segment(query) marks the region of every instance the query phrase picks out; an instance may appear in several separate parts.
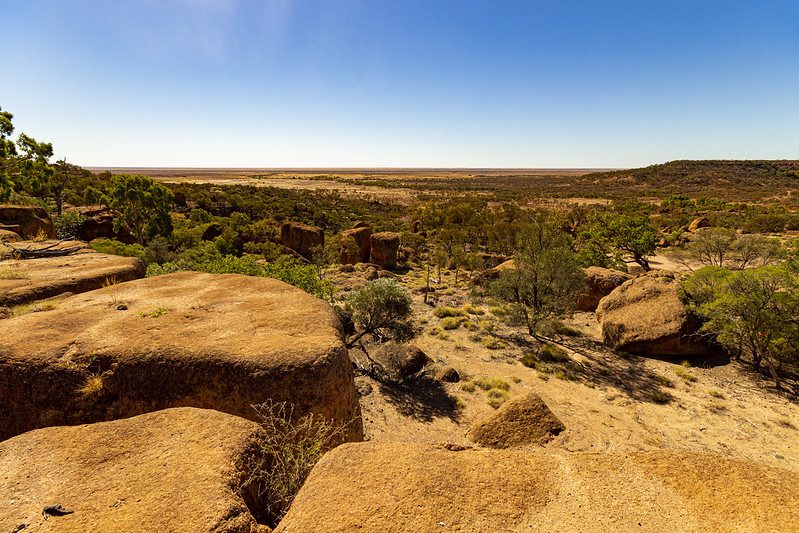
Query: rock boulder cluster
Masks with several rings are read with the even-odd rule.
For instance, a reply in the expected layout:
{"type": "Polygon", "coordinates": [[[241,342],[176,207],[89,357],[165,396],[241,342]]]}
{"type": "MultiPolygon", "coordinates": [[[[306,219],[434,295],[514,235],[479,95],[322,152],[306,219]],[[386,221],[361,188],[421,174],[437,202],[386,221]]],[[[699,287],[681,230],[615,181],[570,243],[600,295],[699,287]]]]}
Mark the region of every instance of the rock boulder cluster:
{"type": "Polygon", "coordinates": [[[400,235],[393,232],[385,232],[373,233],[371,228],[363,222],[357,222],[352,229],[343,231],[340,236],[340,249],[339,260],[341,264],[371,263],[383,269],[391,270],[396,268],[400,243],[400,235]]]}

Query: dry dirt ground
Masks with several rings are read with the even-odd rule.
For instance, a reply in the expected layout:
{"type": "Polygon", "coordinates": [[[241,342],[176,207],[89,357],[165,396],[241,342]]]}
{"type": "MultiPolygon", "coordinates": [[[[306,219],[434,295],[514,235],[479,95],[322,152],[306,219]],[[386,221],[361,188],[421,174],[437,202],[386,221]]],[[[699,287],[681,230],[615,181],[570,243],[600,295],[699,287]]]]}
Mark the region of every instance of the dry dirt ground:
{"type": "MultiPolygon", "coordinates": [[[[737,363],[724,361],[693,361],[690,367],[681,361],[667,361],[615,354],[602,346],[594,313],[577,313],[566,322],[581,335],[559,337],[570,358],[534,369],[519,363],[524,353],[532,350],[522,329],[509,327],[491,313],[488,301],[472,310],[460,326],[451,330],[441,330],[442,320],[434,315],[435,306],[424,304],[419,288],[423,285],[422,273],[411,271],[399,277],[414,293],[414,316],[424,331],[415,342],[433,359],[435,367],[454,367],[461,375],[460,383],[445,383],[428,376],[402,387],[386,385],[365,376],[356,377],[367,439],[378,442],[399,442],[468,444],[467,431],[472,424],[494,410],[488,401],[497,402],[534,390],[567,428],[546,446],[572,451],[622,452],[670,449],[720,453],[731,457],[750,459],[795,470],[799,469],[799,406],[795,400],[774,390],[770,383],[737,363]]],[[[436,306],[461,307],[470,301],[465,282],[454,288],[452,273],[445,273],[436,291],[436,306]]],[[[343,284],[352,288],[357,271],[343,284]]]]}

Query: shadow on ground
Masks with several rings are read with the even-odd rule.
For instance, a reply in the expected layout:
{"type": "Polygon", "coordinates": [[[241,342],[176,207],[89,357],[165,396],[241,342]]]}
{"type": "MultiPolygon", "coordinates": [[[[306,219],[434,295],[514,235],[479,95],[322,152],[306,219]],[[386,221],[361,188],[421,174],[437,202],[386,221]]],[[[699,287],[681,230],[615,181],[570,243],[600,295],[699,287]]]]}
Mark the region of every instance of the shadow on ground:
{"type": "Polygon", "coordinates": [[[407,381],[395,383],[378,383],[379,390],[386,400],[401,414],[423,422],[429,422],[436,418],[448,418],[456,422],[459,417],[459,410],[454,398],[450,396],[441,382],[426,374],[407,381]]]}

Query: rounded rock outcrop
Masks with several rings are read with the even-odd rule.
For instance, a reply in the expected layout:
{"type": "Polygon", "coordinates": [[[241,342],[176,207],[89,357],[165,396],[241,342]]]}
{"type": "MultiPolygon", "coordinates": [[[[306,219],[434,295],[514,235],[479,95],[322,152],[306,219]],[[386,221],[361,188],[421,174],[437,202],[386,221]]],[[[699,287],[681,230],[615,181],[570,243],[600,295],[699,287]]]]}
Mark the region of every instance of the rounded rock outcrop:
{"type": "Polygon", "coordinates": [[[794,471],[749,460],[737,460],[716,454],[666,450],[626,453],[585,453],[546,449],[514,450],[467,449],[458,451],[436,446],[411,444],[365,443],[341,445],[320,459],[275,533],[419,531],[474,532],[561,531],[605,532],[612,531],[793,531],[799,529],[799,501],[794,494],[799,475],[794,471]]]}
{"type": "Polygon", "coordinates": [[[496,411],[473,426],[469,431],[468,436],[475,443],[485,447],[501,449],[545,444],[566,429],[564,425],[552,412],[537,394],[531,392],[505,403],[496,411]]]}
{"type": "Polygon", "coordinates": [[[604,343],[614,349],[642,355],[661,356],[687,356],[708,354],[708,344],[697,334],[698,325],[680,298],[681,283],[672,273],[661,271],[651,271],[625,282],[600,301],[596,311],[604,343]]]}
{"type": "Polygon", "coordinates": [[[237,490],[247,479],[247,457],[256,450],[261,427],[256,423],[212,410],[189,408],[175,408],[116,421],[70,427],[58,427],[35,430],[0,443],[0,525],[1,531],[77,532],[146,531],[201,531],[266,533],[269,529],[257,523],[242,494],[237,490]]]}
{"type": "Polygon", "coordinates": [[[32,429],[54,425],[87,423],[127,417],[170,407],[185,406],[210,408],[252,419],[258,419],[252,405],[270,401],[293,403],[296,417],[312,413],[345,428],[348,440],[359,440],[363,434],[350,360],[342,339],[340,323],[329,304],[283,282],[266,278],[181,272],[114,285],[61,300],[54,309],[0,321],[0,438],[7,438],[32,429]]]}
{"type": "Polygon", "coordinates": [[[397,263],[397,253],[399,249],[400,241],[400,235],[393,232],[380,232],[371,235],[370,239],[371,243],[370,262],[380,266],[381,268],[390,270],[396,267],[397,263]]]}

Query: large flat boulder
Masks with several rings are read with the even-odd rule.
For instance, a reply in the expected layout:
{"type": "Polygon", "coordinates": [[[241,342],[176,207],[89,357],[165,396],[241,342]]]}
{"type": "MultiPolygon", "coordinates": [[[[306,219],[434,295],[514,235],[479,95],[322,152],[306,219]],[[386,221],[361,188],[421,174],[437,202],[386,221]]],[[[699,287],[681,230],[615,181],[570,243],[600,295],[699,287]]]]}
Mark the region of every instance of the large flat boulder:
{"type": "Polygon", "coordinates": [[[143,277],[146,271],[141,259],[89,252],[59,257],[0,261],[0,272],[5,273],[0,278],[0,306],[10,306],[48,298],[65,293],[81,293],[100,288],[107,284],[127,281],[143,277]]]}
{"type": "Polygon", "coordinates": [[[453,450],[425,445],[360,443],[343,445],[327,454],[317,464],[276,531],[304,533],[338,531],[380,532],[385,531],[497,532],[540,531],[795,531],[799,526],[799,500],[794,496],[799,473],[749,461],[735,460],[716,455],[671,451],[646,452],[627,454],[591,454],[549,450],[453,450]]]}
{"type": "Polygon", "coordinates": [[[54,238],[56,234],[52,221],[46,211],[42,208],[30,206],[0,205],[0,226],[19,234],[23,239],[32,239],[41,237],[50,238],[54,238]]]}
{"type": "Polygon", "coordinates": [[[90,532],[137,531],[247,532],[268,531],[257,523],[238,489],[248,477],[246,457],[256,450],[260,427],[256,423],[212,410],[179,407],[117,421],[69,427],[57,427],[35,430],[0,443],[0,532],[90,532]],[[47,513],[44,509],[56,505],[69,512],[61,516],[54,510],[47,513]]]}
{"type": "Polygon", "coordinates": [[[340,332],[340,323],[329,304],[279,280],[238,275],[222,275],[182,272],[114,285],[61,300],[55,308],[0,321],[0,440],[40,427],[86,423],[127,417],[170,407],[189,406],[214,409],[256,420],[252,406],[269,400],[293,403],[298,417],[312,412],[347,428],[348,440],[362,439],[362,428],[350,360],[340,332]]]}
{"type": "Polygon", "coordinates": [[[596,316],[601,326],[603,341],[612,348],[642,355],[661,356],[686,356],[707,354],[708,346],[698,334],[698,325],[686,308],[680,297],[681,281],[671,273],[664,271],[652,271],[625,282],[600,301],[596,311],[596,316]]]}

